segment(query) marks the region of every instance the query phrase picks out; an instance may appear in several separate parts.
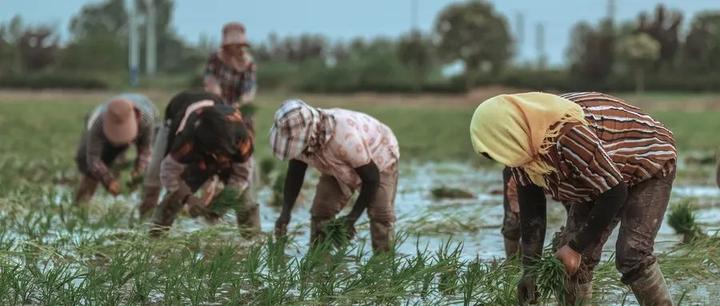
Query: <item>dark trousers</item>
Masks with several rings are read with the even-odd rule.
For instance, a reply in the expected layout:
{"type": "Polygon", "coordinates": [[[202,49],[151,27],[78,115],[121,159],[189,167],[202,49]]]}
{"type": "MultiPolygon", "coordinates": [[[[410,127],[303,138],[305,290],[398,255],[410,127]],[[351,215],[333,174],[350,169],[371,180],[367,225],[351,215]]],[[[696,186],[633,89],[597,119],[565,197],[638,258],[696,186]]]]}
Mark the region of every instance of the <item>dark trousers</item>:
{"type": "MultiPolygon", "coordinates": [[[[576,282],[581,284],[591,282],[593,275],[593,270],[600,261],[603,246],[616,226],[620,224],[619,233],[616,244],[616,256],[615,261],[617,270],[621,273],[623,283],[628,284],[637,279],[642,270],[656,261],[656,257],[653,255],[655,238],[661,225],[669,202],[672,186],[675,176],[674,170],[665,177],[652,178],[629,188],[627,201],[620,212],[602,234],[601,239],[591,246],[582,255],[582,259],[579,271],[574,277],[576,282]]],[[[554,242],[555,248],[567,244],[586,223],[593,203],[569,205],[568,216],[565,227],[554,242]]]]}

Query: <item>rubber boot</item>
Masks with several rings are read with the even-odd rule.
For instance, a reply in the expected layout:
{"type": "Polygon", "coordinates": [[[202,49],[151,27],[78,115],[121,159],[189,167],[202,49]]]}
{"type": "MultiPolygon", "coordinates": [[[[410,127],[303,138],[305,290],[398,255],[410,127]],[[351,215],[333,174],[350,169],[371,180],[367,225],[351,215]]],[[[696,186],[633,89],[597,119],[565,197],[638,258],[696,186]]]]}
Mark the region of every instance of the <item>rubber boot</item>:
{"type": "Polygon", "coordinates": [[[504,245],[506,256],[507,259],[511,258],[520,254],[520,244],[519,240],[504,238],[504,245]]]}
{"type": "Polygon", "coordinates": [[[392,251],[394,248],[393,243],[394,237],[393,222],[386,222],[372,221],[371,219],[370,226],[370,231],[373,249],[374,253],[380,253],[392,251]]]}
{"type": "Polygon", "coordinates": [[[75,204],[78,205],[84,204],[90,200],[94,194],[97,188],[99,182],[95,179],[87,175],[84,175],[81,180],[80,184],[76,190],[75,199],[75,204]]]}
{"type": "Polygon", "coordinates": [[[140,220],[146,220],[151,216],[153,211],[157,205],[160,196],[161,188],[158,186],[146,186],[143,191],[143,198],[138,208],[139,212],[140,220]]]}
{"type": "Polygon", "coordinates": [[[247,205],[244,209],[238,209],[236,212],[236,218],[238,226],[241,231],[241,233],[244,237],[249,238],[255,235],[260,232],[260,213],[258,205],[255,203],[251,203],[251,205],[247,205]]]}
{"type": "Polygon", "coordinates": [[[672,306],[673,304],[665,280],[658,264],[656,262],[645,268],[638,279],[629,284],[634,294],[640,305],[645,306],[672,306]]]}
{"type": "Polygon", "coordinates": [[[150,235],[154,237],[160,236],[169,230],[173,223],[178,213],[183,207],[183,200],[187,195],[177,191],[165,197],[155,210],[152,219],[151,224],[150,235]]]}

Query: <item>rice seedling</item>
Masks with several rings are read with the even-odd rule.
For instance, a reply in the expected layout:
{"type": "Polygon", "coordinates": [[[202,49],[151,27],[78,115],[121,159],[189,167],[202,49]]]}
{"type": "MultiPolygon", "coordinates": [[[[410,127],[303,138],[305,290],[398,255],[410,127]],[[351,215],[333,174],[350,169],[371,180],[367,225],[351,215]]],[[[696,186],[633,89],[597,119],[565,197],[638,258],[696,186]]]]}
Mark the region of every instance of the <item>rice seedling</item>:
{"type": "Polygon", "coordinates": [[[549,299],[555,296],[563,305],[566,290],[570,290],[566,286],[570,284],[568,281],[568,275],[562,262],[554,256],[554,252],[549,248],[547,248],[541,257],[535,260],[526,272],[533,277],[536,281],[538,291],[542,299],[549,299]]]}
{"type": "Polygon", "coordinates": [[[324,226],[323,231],[324,239],[335,249],[339,249],[344,247],[348,245],[350,241],[350,235],[355,233],[349,233],[347,225],[344,219],[340,218],[336,218],[329,222],[324,226]]]}
{"type": "Polygon", "coordinates": [[[676,233],[683,236],[683,242],[687,243],[695,239],[704,235],[703,231],[697,223],[695,215],[696,209],[693,204],[692,200],[686,200],[674,205],[673,206],[668,217],[668,224],[674,229],[676,233]]]}
{"type": "Polygon", "coordinates": [[[462,190],[462,189],[443,186],[439,187],[431,189],[432,196],[436,199],[468,199],[475,198],[474,194],[468,191],[462,190]]]}
{"type": "Polygon", "coordinates": [[[238,189],[234,188],[223,188],[213,200],[209,208],[211,211],[220,215],[224,214],[227,210],[239,208],[241,201],[241,193],[238,189]]]}

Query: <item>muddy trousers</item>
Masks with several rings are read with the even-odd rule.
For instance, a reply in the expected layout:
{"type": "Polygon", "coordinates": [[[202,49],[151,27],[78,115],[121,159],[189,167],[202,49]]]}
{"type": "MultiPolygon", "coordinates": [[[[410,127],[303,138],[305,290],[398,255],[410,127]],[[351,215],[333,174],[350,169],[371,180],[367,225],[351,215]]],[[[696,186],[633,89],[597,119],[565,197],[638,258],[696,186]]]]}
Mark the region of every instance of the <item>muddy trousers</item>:
{"type": "MultiPolygon", "coordinates": [[[[166,195],[162,202],[158,205],[152,217],[152,227],[151,234],[157,235],[165,231],[171,227],[177,215],[188,200],[188,196],[193,194],[217,174],[223,182],[227,183],[227,175],[222,173],[219,174],[213,171],[202,170],[195,165],[189,165],[182,174],[183,179],[183,183],[179,190],[166,195]]],[[[247,186],[238,200],[241,202],[235,211],[237,224],[244,236],[249,237],[257,234],[260,230],[260,222],[259,207],[253,196],[252,186],[247,186]]],[[[194,207],[203,203],[193,203],[194,207]]]]}
{"type": "MultiPolygon", "coordinates": [[[[603,246],[616,226],[620,224],[619,233],[616,244],[616,253],[615,262],[617,270],[622,274],[621,282],[631,287],[641,305],[672,305],[665,282],[654,255],[654,242],[667,208],[675,175],[674,171],[664,177],[652,178],[629,188],[627,202],[608,228],[603,231],[601,238],[598,242],[590,246],[582,255],[582,259],[579,270],[572,278],[566,302],[570,304],[578,303],[574,297],[591,296],[591,283],[594,269],[600,261],[603,246]],[[571,288],[575,288],[577,292],[573,292],[571,288]]],[[[570,205],[566,224],[553,243],[556,248],[567,244],[587,222],[592,203],[570,205]]]]}
{"type": "MultiPolygon", "coordinates": [[[[393,230],[396,219],[394,211],[394,202],[397,188],[398,174],[397,170],[388,171],[380,173],[380,183],[374,200],[369,203],[367,210],[370,226],[371,241],[374,252],[386,252],[393,249],[394,230],[393,230]]],[[[324,227],[331,222],[350,200],[352,192],[345,193],[335,177],[322,174],[317,187],[311,210],[311,243],[316,244],[324,240],[324,227]]]]}
{"type": "Polygon", "coordinates": [[[160,179],[160,168],[162,160],[165,156],[165,152],[167,151],[167,145],[169,129],[168,124],[163,124],[158,127],[153,146],[153,149],[149,165],[146,169],[144,176],[142,196],[142,201],[138,207],[140,219],[144,220],[151,215],[159,200],[162,187],[160,179]]]}

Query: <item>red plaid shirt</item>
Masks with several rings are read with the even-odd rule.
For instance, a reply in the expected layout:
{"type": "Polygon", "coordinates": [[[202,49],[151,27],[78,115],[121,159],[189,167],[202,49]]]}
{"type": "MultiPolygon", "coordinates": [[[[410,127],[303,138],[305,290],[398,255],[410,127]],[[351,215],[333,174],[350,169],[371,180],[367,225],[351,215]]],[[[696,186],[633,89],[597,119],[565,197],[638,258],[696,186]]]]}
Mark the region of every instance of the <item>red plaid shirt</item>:
{"type": "Polygon", "coordinates": [[[256,65],[250,56],[244,70],[240,71],[222,61],[217,52],[213,52],[210,56],[207,62],[205,70],[205,80],[211,79],[219,85],[221,90],[221,95],[227,104],[236,104],[241,105],[249,103],[254,96],[256,88],[256,65]]]}

